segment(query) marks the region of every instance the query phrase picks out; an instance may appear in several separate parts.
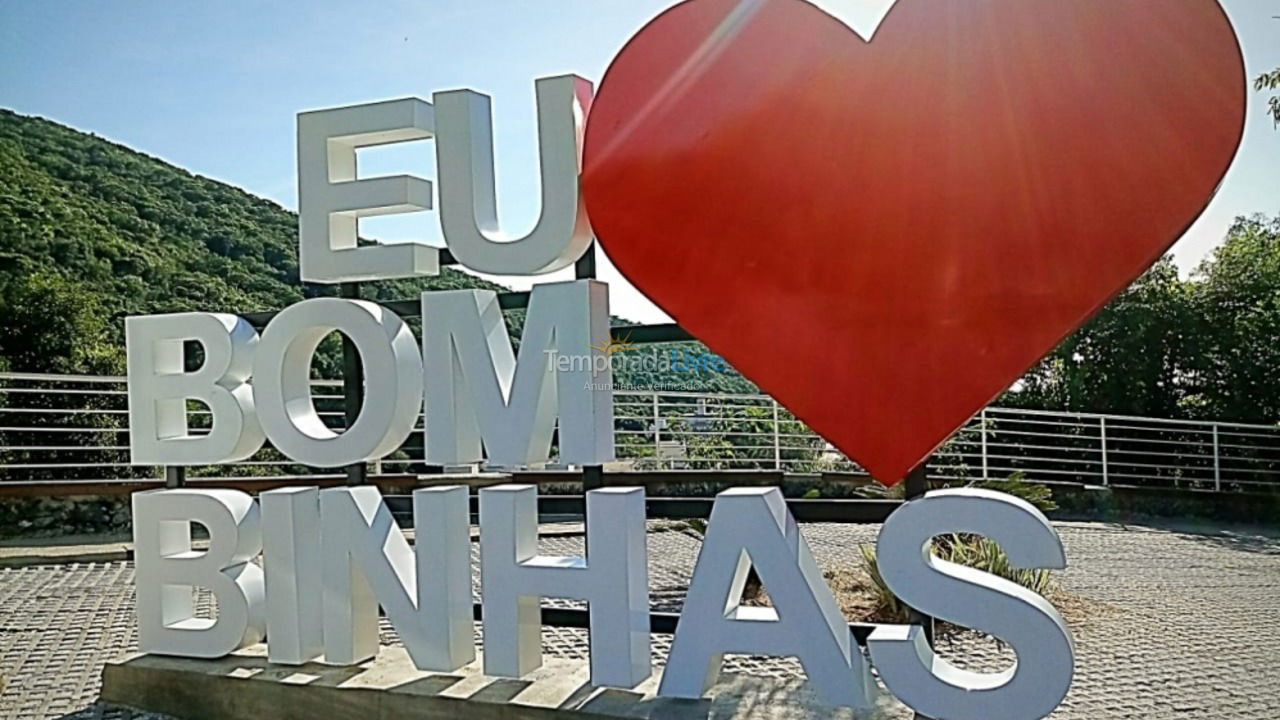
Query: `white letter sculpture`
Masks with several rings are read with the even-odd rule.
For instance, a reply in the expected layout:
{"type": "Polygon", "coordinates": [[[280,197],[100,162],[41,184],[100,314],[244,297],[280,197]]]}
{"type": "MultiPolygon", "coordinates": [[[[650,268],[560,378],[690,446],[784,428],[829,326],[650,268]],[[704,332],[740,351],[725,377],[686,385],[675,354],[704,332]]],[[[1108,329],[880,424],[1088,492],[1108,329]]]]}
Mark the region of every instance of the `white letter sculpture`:
{"type": "Polygon", "coordinates": [[[325,662],[340,665],[354,664],[375,656],[378,650],[378,607],[380,603],[417,668],[432,671],[452,671],[474,660],[468,488],[459,486],[418,489],[413,494],[416,552],[411,550],[375,486],[327,489],[320,493],[323,562],[325,662]]]}
{"type": "Polygon", "coordinates": [[[716,498],[659,689],[661,696],[699,699],[717,679],[725,653],[797,657],[820,698],[827,704],[864,709],[871,706],[878,692],[867,661],[851,633],[778,488],[735,488],[720,493],[716,498]],[[748,573],[753,564],[768,591],[774,607],[748,607],[740,604],[748,573]]]}
{"type": "Polygon", "coordinates": [[[332,283],[439,274],[439,250],[420,243],[358,246],[358,218],[431,210],[433,187],[429,180],[407,175],[357,179],[357,148],[431,138],[434,132],[433,106],[418,98],[405,99],[300,113],[297,122],[300,278],[305,282],[332,283]]]}
{"type": "Polygon", "coordinates": [[[130,446],[132,464],[190,466],[240,461],[252,456],[262,445],[265,437],[258,421],[248,380],[254,352],[259,340],[257,332],[243,319],[229,314],[201,313],[182,313],[164,315],[129,317],[126,321],[130,446]],[[186,400],[198,400],[210,409],[212,424],[208,434],[189,434],[186,400]],[[205,358],[199,370],[185,372],[184,341],[200,342],[205,358]]]}
{"type": "Polygon", "coordinates": [[[206,490],[176,489],[135,493],[132,499],[136,572],[136,596],[140,652],[202,658],[217,658],[262,640],[265,633],[265,603],[262,570],[250,562],[262,549],[258,507],[245,492],[219,489],[206,490]],[[210,590],[217,604],[217,618],[196,618],[194,588],[210,590]],[[209,550],[193,553],[190,528],[192,522],[202,524],[209,532],[209,550]]]}
{"type": "Polygon", "coordinates": [[[593,239],[579,185],[583,131],[593,92],[590,82],[572,75],[536,80],[542,196],[542,213],[533,231],[521,239],[511,238],[498,227],[490,104],[489,97],[468,89],[434,93],[437,133],[436,141],[441,223],[446,244],[457,261],[478,272],[514,275],[533,275],[552,272],[572,265],[586,250],[593,239]]]}
{"type": "Polygon", "coordinates": [[[958,668],[933,654],[919,625],[881,626],[867,639],[871,657],[889,691],[922,715],[957,720],[1035,720],[1049,714],[1061,703],[1070,686],[1075,666],[1072,639],[1060,614],[1042,596],[1000,577],[933,557],[928,544],[935,536],[953,533],[980,534],[1003,546],[1013,567],[1062,569],[1067,565],[1060,539],[1045,517],[1029,503],[1009,495],[981,489],[950,489],[931,492],[922,498],[908,502],[887,519],[877,541],[877,557],[881,574],[888,588],[905,603],[928,615],[994,635],[1011,646],[1018,658],[1014,667],[1000,673],[976,673],[958,668]]]}
{"type": "Polygon", "coordinates": [[[267,600],[268,661],[275,664],[298,665],[313,661],[323,653],[322,624],[323,620],[321,534],[318,488],[313,487],[279,489],[262,492],[258,498],[263,522],[263,553],[267,600]]]}
{"type": "Polygon", "coordinates": [[[484,637],[484,673],[493,676],[520,677],[541,666],[540,598],[549,597],[580,599],[589,603],[590,678],[594,686],[633,687],[650,676],[649,620],[644,491],[640,488],[612,488],[589,491],[586,496],[587,530],[587,557],[554,557],[537,555],[537,489],[530,485],[504,485],[480,490],[481,552],[481,579],[484,637]]]}
{"type": "Polygon", "coordinates": [[[391,311],[371,302],[331,298],[315,298],[292,305],[274,317],[263,333],[253,365],[254,395],[263,429],[273,445],[288,458],[316,467],[337,467],[379,458],[396,450],[414,429],[422,397],[423,368],[416,343],[407,325],[391,311]],[[347,336],[359,351],[365,378],[365,397],[356,421],[340,435],[325,426],[311,399],[310,365],[314,353],[324,337],[335,330],[347,336]]]}
{"type": "Polygon", "coordinates": [[[423,350],[426,368],[426,463],[452,466],[482,461],[482,440],[491,466],[533,465],[549,459],[553,430],[559,417],[560,461],[567,464],[594,465],[613,460],[614,448],[611,371],[607,357],[591,345],[609,340],[608,286],[592,280],[537,285],[532,291],[517,362],[495,292],[473,289],[422,294],[423,350]]]}

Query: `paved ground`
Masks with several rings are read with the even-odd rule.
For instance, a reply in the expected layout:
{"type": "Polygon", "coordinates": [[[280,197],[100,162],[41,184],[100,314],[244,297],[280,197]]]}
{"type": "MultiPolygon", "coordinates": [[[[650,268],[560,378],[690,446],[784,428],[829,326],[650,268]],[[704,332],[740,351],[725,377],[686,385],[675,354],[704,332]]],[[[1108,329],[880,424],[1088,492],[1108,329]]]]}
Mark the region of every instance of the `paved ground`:
{"type": "MultiPolygon", "coordinates": [[[[1184,529],[1068,523],[1058,525],[1072,566],[1058,577],[1062,588],[1073,598],[1070,612],[1078,653],[1078,676],[1065,704],[1051,717],[1060,720],[1199,718],[1275,720],[1280,717],[1280,534],[1207,527],[1184,529]]],[[[70,720],[143,718],[122,709],[94,706],[102,663],[133,648],[137,636],[133,622],[132,564],[122,561],[0,569],[0,674],[8,682],[0,697],[0,719],[63,718],[70,720]]],[[[652,603],[656,609],[678,610],[699,542],[685,533],[667,531],[650,534],[652,603]]],[[[855,567],[857,543],[872,542],[877,527],[815,524],[803,529],[823,568],[855,567]]],[[[997,669],[1012,659],[990,639],[969,635],[943,644],[942,651],[958,663],[977,669],[997,669]]],[[[543,646],[550,656],[584,657],[585,632],[546,629],[543,646]]],[[[734,657],[733,670],[776,675],[799,673],[796,662],[734,657]]],[[[543,538],[544,552],[569,554],[581,552],[581,537],[543,538]]],[[[663,661],[670,637],[654,636],[654,660],[663,661]]],[[[396,643],[394,632],[384,628],[384,642],[396,643]]]]}

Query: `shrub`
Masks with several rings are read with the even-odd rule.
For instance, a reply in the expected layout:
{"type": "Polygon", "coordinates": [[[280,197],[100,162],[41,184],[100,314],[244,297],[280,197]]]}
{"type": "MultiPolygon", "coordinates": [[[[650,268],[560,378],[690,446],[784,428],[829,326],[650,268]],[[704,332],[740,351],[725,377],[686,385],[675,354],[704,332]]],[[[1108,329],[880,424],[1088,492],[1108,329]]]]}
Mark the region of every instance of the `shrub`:
{"type": "Polygon", "coordinates": [[[991,480],[970,482],[967,486],[992,490],[1012,495],[1026,501],[1034,506],[1044,514],[1055,510],[1059,507],[1054,500],[1051,488],[1045,485],[1026,482],[1024,473],[1017,471],[1004,480],[991,480]]]}
{"type": "MultiPolygon", "coordinates": [[[[1007,556],[996,543],[984,537],[970,534],[952,534],[935,538],[931,544],[931,551],[937,558],[983,571],[1008,580],[1044,596],[1051,586],[1050,570],[1014,568],[1007,556]]],[[[879,571],[874,546],[860,545],[862,568],[871,580],[872,588],[878,607],[878,614],[897,622],[907,622],[909,609],[887,588],[879,571]]],[[[1048,512],[1057,508],[1050,487],[1026,482],[1019,472],[1004,480],[968,482],[967,487],[977,487],[1006,493],[1027,501],[1042,512],[1048,512]]]]}
{"type": "Polygon", "coordinates": [[[877,608],[876,614],[887,621],[903,623],[908,621],[908,608],[889,590],[880,573],[875,547],[871,545],[859,545],[862,567],[872,582],[870,586],[877,608]]]}
{"type": "MultiPolygon", "coordinates": [[[[951,535],[934,539],[931,550],[937,558],[987,572],[1015,583],[1041,595],[1045,595],[1050,589],[1052,582],[1050,571],[1045,569],[1026,569],[1013,567],[1004,551],[994,542],[986,538],[973,535],[951,535]]],[[[907,622],[909,610],[889,589],[879,571],[875,547],[870,545],[860,545],[862,569],[871,580],[871,590],[877,604],[877,615],[891,622],[907,622]]]]}

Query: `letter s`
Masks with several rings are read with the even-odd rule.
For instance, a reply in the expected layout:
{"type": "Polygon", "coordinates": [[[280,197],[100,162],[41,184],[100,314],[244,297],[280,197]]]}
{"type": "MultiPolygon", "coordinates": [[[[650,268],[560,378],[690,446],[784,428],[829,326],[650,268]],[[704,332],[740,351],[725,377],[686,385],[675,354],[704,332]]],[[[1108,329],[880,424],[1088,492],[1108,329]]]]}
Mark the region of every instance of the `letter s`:
{"type": "Polygon", "coordinates": [[[887,688],[903,702],[925,716],[950,720],[1034,720],[1048,715],[1061,703],[1069,688],[1074,674],[1074,646],[1062,616],[1043,597],[1006,579],[934,557],[927,543],[936,536],[953,533],[981,534],[1004,548],[1014,568],[1066,568],[1066,562],[1060,538],[1044,516],[1030,504],[1008,494],[969,488],[935,491],[903,505],[886,520],[877,542],[878,566],[886,585],[904,603],[926,614],[993,635],[1010,645],[1018,658],[1014,666],[999,673],[975,673],[958,668],[933,654],[919,625],[888,625],[875,629],[868,639],[869,652],[887,688]]]}

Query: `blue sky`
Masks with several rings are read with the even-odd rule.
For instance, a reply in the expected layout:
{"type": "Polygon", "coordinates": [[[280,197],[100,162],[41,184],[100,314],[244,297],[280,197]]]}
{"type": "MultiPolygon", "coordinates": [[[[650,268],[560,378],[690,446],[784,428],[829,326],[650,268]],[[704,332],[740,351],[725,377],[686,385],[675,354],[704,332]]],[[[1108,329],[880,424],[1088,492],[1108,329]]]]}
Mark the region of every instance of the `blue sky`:
{"type": "MultiPolygon", "coordinates": [[[[635,31],[674,0],[419,0],[415,2],[207,2],[67,0],[0,0],[0,106],[51,119],[91,132],[296,208],[294,117],[297,111],[409,96],[428,98],[435,91],[467,86],[494,96],[501,221],[511,233],[521,234],[533,225],[538,211],[533,79],[572,71],[598,82],[612,57],[635,31]]],[[[1249,120],[1241,152],[1209,210],[1174,248],[1181,267],[1189,270],[1214,248],[1235,215],[1280,211],[1280,136],[1264,113],[1264,96],[1250,92],[1249,120]]],[[[1280,63],[1280,0],[1222,0],[1243,44],[1250,78],[1280,63]]],[[[429,143],[415,143],[362,152],[362,174],[410,173],[433,178],[434,162],[429,143]]],[[[369,221],[361,234],[391,240],[440,238],[436,218],[430,213],[369,221]]],[[[665,317],[606,265],[600,275],[611,284],[614,314],[650,323],[665,317]]],[[[529,281],[505,281],[524,288],[529,281]]]]}

